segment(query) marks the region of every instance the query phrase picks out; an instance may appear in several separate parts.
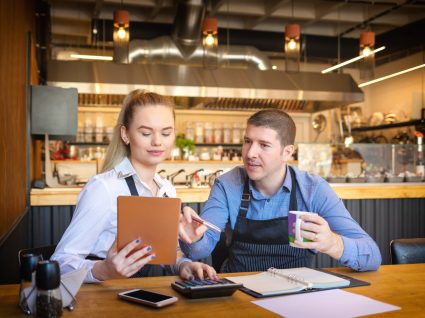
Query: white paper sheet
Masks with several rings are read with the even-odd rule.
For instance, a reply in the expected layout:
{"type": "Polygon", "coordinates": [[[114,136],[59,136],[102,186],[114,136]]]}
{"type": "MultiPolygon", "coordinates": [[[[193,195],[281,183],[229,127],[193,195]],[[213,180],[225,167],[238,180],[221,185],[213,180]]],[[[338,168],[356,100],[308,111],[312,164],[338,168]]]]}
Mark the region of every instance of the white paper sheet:
{"type": "Polygon", "coordinates": [[[401,309],[399,307],[377,301],[368,297],[337,289],[323,291],[279,297],[261,300],[253,301],[253,303],[279,315],[290,318],[298,318],[313,317],[318,318],[322,317],[331,318],[341,318],[356,317],[392,311],[401,309]]]}

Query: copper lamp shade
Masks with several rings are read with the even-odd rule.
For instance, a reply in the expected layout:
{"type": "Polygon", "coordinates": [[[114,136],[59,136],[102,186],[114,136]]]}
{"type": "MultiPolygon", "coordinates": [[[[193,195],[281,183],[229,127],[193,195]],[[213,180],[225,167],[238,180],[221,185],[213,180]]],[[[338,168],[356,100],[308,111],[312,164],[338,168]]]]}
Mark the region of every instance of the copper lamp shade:
{"type": "Polygon", "coordinates": [[[114,26],[123,26],[127,27],[129,24],[129,12],[126,10],[118,10],[114,11],[114,26]]]}
{"type": "Polygon", "coordinates": [[[218,22],[216,18],[206,17],[203,22],[203,27],[202,29],[204,34],[208,33],[217,34],[218,32],[218,22]]]}

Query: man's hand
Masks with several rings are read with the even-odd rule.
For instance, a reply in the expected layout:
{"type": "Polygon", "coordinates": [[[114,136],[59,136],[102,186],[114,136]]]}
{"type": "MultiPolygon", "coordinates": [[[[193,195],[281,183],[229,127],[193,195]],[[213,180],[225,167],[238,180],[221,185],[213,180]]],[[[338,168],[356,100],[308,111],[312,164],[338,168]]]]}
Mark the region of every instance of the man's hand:
{"type": "Polygon", "coordinates": [[[179,224],[179,235],[182,240],[187,243],[192,243],[197,241],[202,238],[203,234],[207,231],[207,227],[196,222],[192,220],[192,215],[199,217],[195,211],[189,207],[183,207],[182,213],[179,224]]]}
{"type": "Polygon", "coordinates": [[[179,274],[182,279],[192,279],[196,278],[201,279],[207,278],[212,279],[218,279],[216,272],[212,267],[206,264],[199,262],[185,262],[180,265],[179,272],[179,274]]]}
{"type": "Polygon", "coordinates": [[[315,249],[320,252],[327,254],[335,259],[339,259],[342,255],[344,250],[344,245],[341,236],[331,231],[328,222],[323,218],[315,214],[311,214],[307,213],[300,216],[303,221],[301,225],[301,236],[306,239],[311,240],[311,242],[302,242],[295,240],[294,245],[299,248],[315,249]]]}

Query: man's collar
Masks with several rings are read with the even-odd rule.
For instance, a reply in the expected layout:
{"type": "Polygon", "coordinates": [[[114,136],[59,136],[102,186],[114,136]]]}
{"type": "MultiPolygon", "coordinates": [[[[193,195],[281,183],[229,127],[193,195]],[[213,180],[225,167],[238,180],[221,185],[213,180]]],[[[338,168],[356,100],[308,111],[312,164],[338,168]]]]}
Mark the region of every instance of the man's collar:
{"type": "MultiPolygon", "coordinates": [[[[277,190],[279,191],[290,192],[292,189],[292,177],[289,170],[288,165],[286,165],[286,169],[285,178],[281,189],[277,190]]],[[[260,191],[256,190],[253,181],[249,179],[249,190],[254,199],[259,200],[263,199],[267,199],[269,197],[264,196],[260,191]]]]}

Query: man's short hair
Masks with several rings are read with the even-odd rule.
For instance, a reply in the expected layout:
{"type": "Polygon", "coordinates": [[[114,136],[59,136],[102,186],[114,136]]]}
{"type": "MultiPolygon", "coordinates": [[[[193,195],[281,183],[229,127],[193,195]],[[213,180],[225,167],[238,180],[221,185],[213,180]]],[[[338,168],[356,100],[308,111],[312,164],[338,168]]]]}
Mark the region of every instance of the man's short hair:
{"type": "Polygon", "coordinates": [[[248,118],[247,125],[253,125],[259,127],[266,127],[272,129],[276,131],[281,144],[282,146],[293,145],[295,140],[296,131],[296,127],[294,122],[292,118],[285,112],[281,110],[275,109],[266,109],[257,112],[248,118]]]}

